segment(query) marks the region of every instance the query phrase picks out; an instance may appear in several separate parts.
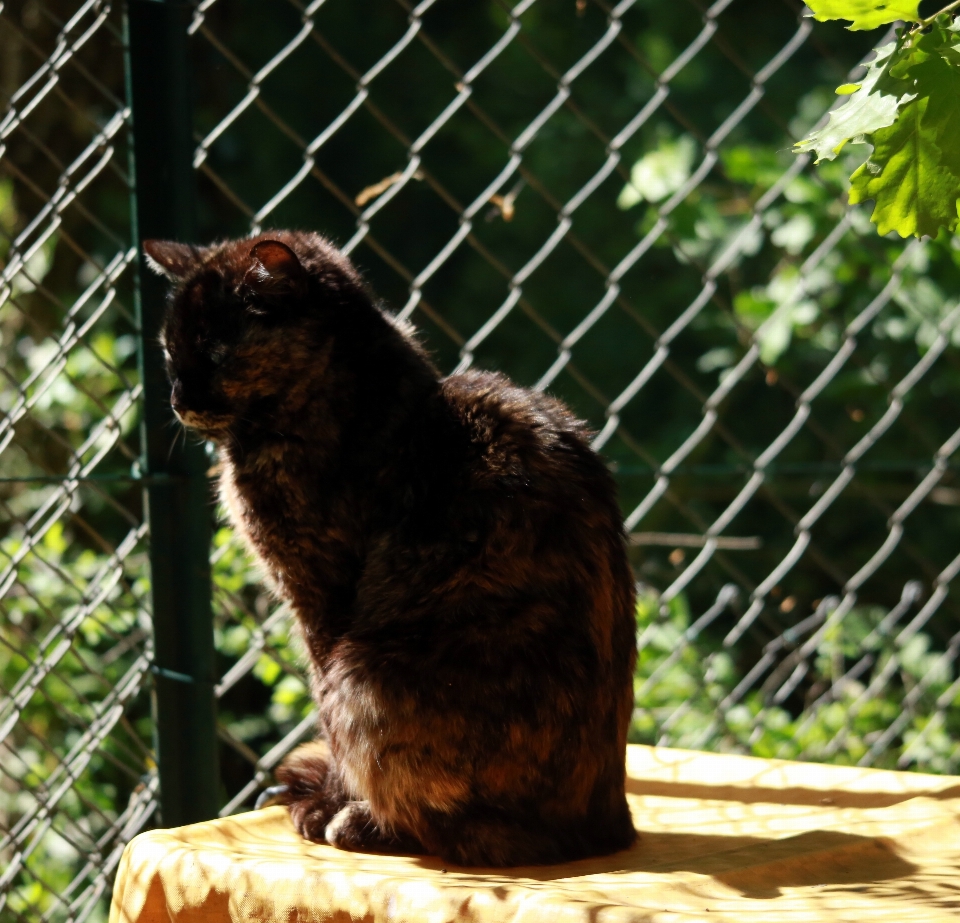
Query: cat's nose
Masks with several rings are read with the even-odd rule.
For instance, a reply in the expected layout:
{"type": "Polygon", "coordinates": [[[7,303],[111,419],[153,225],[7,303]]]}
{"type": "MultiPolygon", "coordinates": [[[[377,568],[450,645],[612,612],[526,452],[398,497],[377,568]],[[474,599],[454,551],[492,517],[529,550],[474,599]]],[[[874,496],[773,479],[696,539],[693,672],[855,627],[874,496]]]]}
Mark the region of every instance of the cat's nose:
{"type": "Polygon", "coordinates": [[[186,410],[186,405],[184,399],[182,383],[178,380],[173,383],[171,394],[171,406],[175,413],[179,414],[186,410]]]}

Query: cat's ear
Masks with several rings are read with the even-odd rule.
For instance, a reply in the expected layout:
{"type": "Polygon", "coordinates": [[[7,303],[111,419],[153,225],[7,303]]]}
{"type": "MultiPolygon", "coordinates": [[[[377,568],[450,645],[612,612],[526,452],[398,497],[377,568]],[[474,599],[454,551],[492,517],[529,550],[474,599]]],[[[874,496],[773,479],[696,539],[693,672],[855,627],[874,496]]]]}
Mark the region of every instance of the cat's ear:
{"type": "Polygon", "coordinates": [[[163,275],[175,282],[181,281],[189,274],[197,259],[198,251],[196,247],[190,245],[172,241],[154,240],[147,240],[142,242],[142,247],[148,267],[158,274],[163,275]]]}
{"type": "Polygon", "coordinates": [[[307,285],[307,274],[295,253],[283,243],[273,240],[265,240],[257,243],[251,250],[249,255],[251,264],[244,277],[244,282],[251,290],[263,296],[297,296],[305,293],[307,285]]]}

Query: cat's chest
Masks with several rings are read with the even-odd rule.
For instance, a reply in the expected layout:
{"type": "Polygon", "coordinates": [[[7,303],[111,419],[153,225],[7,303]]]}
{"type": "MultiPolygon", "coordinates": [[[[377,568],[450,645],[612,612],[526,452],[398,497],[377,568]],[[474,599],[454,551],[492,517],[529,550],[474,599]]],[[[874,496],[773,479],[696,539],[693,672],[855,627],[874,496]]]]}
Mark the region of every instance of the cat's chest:
{"type": "Polygon", "coordinates": [[[226,465],[221,478],[220,495],[232,523],[259,557],[275,569],[279,564],[285,571],[301,562],[316,566],[317,558],[323,558],[331,547],[352,541],[343,524],[349,520],[346,498],[331,485],[324,484],[324,477],[305,460],[297,457],[261,456],[242,465],[226,465]]]}

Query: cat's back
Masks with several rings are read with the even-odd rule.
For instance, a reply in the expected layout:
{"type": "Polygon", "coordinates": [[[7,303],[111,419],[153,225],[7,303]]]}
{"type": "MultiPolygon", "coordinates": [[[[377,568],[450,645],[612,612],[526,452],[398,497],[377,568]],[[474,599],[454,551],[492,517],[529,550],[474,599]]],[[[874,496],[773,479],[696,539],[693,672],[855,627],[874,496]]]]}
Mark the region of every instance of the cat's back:
{"type": "Polygon", "coordinates": [[[577,498],[576,507],[592,501],[619,525],[619,511],[616,506],[614,482],[606,467],[589,445],[589,430],[561,402],[546,394],[519,387],[497,372],[469,371],[443,379],[443,394],[466,432],[468,443],[468,477],[473,487],[495,491],[498,487],[515,500],[525,496],[532,502],[577,498]]]}
{"type": "Polygon", "coordinates": [[[634,650],[634,587],[614,480],[601,458],[590,447],[587,428],[557,399],[518,386],[499,373],[472,371],[447,377],[441,382],[442,412],[423,413],[426,450],[411,455],[405,470],[416,473],[416,487],[407,493],[414,499],[389,518],[368,552],[356,603],[357,619],[351,636],[388,637],[391,650],[402,651],[410,664],[425,659],[424,639],[430,637],[437,664],[451,651],[450,668],[459,677],[467,648],[476,662],[523,665],[529,675],[537,662],[549,673],[595,677],[597,695],[609,695],[608,681],[628,687],[634,650]],[[419,624],[422,630],[395,637],[394,624],[419,624]],[[600,663],[614,667],[603,679],[596,672],[600,663]],[[546,662],[540,654],[546,645],[552,653],[546,662]],[[435,625],[449,626],[450,632],[434,632],[435,625]]]}
{"type": "Polygon", "coordinates": [[[444,395],[468,432],[469,443],[462,496],[468,522],[481,524],[481,552],[464,561],[464,571],[509,595],[507,588],[518,598],[550,600],[552,620],[574,633],[586,629],[604,658],[623,659],[624,670],[634,648],[634,587],[614,480],[600,456],[589,446],[589,430],[561,402],[547,395],[521,388],[498,373],[470,372],[443,380],[444,395]]]}

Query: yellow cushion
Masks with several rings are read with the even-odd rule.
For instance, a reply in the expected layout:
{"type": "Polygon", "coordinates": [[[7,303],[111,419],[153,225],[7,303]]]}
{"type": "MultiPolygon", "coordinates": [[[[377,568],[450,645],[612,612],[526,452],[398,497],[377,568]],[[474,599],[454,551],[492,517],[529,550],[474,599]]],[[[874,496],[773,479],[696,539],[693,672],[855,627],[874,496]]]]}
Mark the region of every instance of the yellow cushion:
{"type": "Polygon", "coordinates": [[[628,750],[628,792],[639,839],[630,851],[564,865],[488,871],[447,867],[435,858],[348,853],[302,840],[291,826],[285,807],[274,807],[190,826],[141,834],[127,846],[118,869],[110,923],[371,923],[375,921],[503,923],[625,923],[631,921],[730,923],[850,921],[854,923],[960,920],[960,778],[775,761],[632,745],[628,750]]]}

